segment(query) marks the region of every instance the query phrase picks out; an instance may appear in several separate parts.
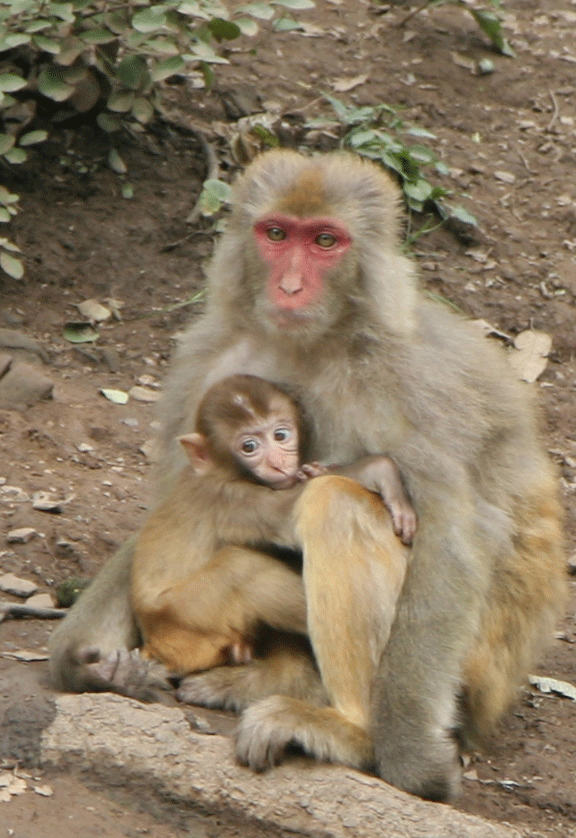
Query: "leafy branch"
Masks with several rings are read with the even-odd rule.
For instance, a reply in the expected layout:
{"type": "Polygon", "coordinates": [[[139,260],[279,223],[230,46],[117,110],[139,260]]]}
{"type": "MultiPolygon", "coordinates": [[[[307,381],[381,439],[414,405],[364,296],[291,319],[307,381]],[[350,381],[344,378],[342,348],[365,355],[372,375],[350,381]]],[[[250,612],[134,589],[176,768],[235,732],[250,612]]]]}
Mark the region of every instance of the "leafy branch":
{"type": "MultiPolygon", "coordinates": [[[[100,128],[111,135],[128,125],[145,127],[161,109],[163,84],[171,75],[195,76],[198,84],[207,88],[214,82],[214,65],[228,63],[223,44],[245,35],[254,37],[263,21],[280,31],[298,26],[289,13],[314,7],[312,0],[265,0],[233,6],[218,0],[41,0],[0,0],[0,163],[11,165],[22,164],[27,158],[27,147],[44,141],[48,135],[47,130],[33,130],[38,103],[47,102],[75,113],[94,115],[100,128]],[[22,103],[26,114],[22,120],[22,103]]],[[[17,246],[7,238],[0,238],[0,267],[14,278],[21,278],[23,269],[17,246]]],[[[7,223],[17,211],[18,196],[0,190],[0,223],[7,223]]],[[[114,171],[122,174],[127,170],[117,150],[112,147],[108,162],[114,171]]]]}

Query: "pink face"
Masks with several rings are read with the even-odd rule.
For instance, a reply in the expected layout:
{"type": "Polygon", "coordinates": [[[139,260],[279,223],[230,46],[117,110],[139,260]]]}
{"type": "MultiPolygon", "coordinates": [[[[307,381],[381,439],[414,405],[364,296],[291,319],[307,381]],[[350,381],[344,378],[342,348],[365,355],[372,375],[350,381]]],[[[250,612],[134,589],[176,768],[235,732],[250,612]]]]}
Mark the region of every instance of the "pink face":
{"type": "Polygon", "coordinates": [[[270,302],[281,312],[297,312],[319,301],[322,295],[324,279],[327,271],[336,266],[350,247],[351,239],[345,227],[337,220],[327,217],[300,218],[280,213],[274,213],[255,224],[254,228],[256,241],[261,257],[270,267],[267,289],[270,302]]]}
{"type": "Polygon", "coordinates": [[[256,422],[252,425],[244,428],[233,442],[233,451],[236,458],[249,471],[262,482],[274,489],[290,488],[298,482],[299,464],[299,435],[294,420],[284,409],[284,405],[280,402],[271,406],[271,415],[256,422]]]}

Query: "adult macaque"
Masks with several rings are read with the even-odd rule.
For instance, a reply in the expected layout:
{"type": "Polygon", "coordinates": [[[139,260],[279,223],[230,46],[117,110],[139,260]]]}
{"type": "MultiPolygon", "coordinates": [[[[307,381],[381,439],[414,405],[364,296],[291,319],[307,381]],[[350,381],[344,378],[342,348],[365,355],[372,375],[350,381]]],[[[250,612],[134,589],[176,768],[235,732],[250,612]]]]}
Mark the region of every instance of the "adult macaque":
{"type": "MultiPolygon", "coordinates": [[[[142,637],[143,655],[165,664],[171,674],[181,675],[227,663],[247,663],[250,659],[260,625],[306,634],[306,607],[300,574],[263,551],[261,546],[275,543],[295,545],[291,521],[291,511],[306,479],[328,471],[316,464],[303,465],[308,437],[301,412],[293,398],[269,382],[253,376],[238,375],[226,378],[209,389],[198,408],[195,432],[179,438],[191,462],[181,472],[173,489],[146,522],[136,541],[132,569],[132,603],[142,637]]],[[[394,463],[388,457],[370,457],[351,467],[337,471],[359,480],[381,495],[392,509],[401,538],[412,540],[415,529],[415,516],[394,463]]],[[[389,568],[388,612],[392,614],[406,568],[407,552],[398,551],[402,565],[389,568]]]]}
{"type": "MultiPolygon", "coordinates": [[[[281,758],[286,743],[296,743],[318,757],[370,769],[400,788],[441,801],[458,790],[457,741],[483,736],[504,712],[534,660],[549,639],[566,594],[560,514],[554,476],[541,445],[527,386],[515,379],[500,351],[448,308],[428,301],[417,289],[413,265],[398,249],[398,189],[377,166],[336,152],[309,159],[294,152],[272,151],[258,158],[237,182],[234,211],[216,251],[210,276],[207,310],[182,340],[169,381],[164,406],[164,477],[170,484],[183,461],[173,438],[192,429],[198,403],[211,384],[235,372],[259,375],[293,391],[314,425],[310,457],[329,462],[353,462],[365,455],[387,452],[397,462],[418,515],[418,527],[390,635],[386,629],[391,616],[381,604],[382,572],[403,546],[397,538],[385,538],[384,505],[355,483],[333,474],[308,481],[295,507],[295,527],[302,548],[308,631],[330,707],[315,706],[312,686],[301,702],[301,667],[288,652],[244,666],[218,668],[186,679],[182,693],[192,701],[248,708],[239,723],[238,758],[259,770],[281,758]]],[[[128,595],[130,548],[126,546],[80,599],[51,641],[52,670],[59,685],[82,689],[82,650],[96,645],[103,656],[136,642],[128,595]]]]}

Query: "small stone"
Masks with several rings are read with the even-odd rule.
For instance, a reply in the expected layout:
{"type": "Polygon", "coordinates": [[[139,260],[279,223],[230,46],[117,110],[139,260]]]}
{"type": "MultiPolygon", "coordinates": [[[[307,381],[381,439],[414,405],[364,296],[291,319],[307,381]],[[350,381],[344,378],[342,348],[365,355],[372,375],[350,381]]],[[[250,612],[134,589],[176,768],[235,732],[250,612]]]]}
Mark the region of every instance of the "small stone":
{"type": "Polygon", "coordinates": [[[49,512],[57,514],[62,512],[62,508],[61,501],[58,501],[50,492],[40,491],[33,494],[33,498],[32,507],[37,510],[42,511],[49,512]]]}
{"type": "Polygon", "coordinates": [[[155,438],[146,440],[139,448],[139,449],[144,455],[148,461],[154,463],[159,461],[161,453],[161,447],[159,441],[155,438]]]}
{"type": "Polygon", "coordinates": [[[157,402],[160,398],[160,393],[147,387],[135,385],[128,391],[130,397],[138,401],[145,402],[157,402]]]}
{"type": "Polygon", "coordinates": [[[47,593],[42,593],[31,596],[27,600],[26,605],[32,607],[42,609],[47,609],[55,607],[55,603],[51,595],[47,593]]]}
{"type": "Polygon", "coordinates": [[[24,598],[28,597],[35,593],[38,589],[38,585],[31,581],[19,578],[13,574],[6,574],[0,577],[0,590],[24,598]]]}
{"type": "Polygon", "coordinates": [[[37,533],[35,529],[31,527],[23,527],[12,530],[7,533],[6,539],[8,543],[26,543],[32,539],[37,533]]]}

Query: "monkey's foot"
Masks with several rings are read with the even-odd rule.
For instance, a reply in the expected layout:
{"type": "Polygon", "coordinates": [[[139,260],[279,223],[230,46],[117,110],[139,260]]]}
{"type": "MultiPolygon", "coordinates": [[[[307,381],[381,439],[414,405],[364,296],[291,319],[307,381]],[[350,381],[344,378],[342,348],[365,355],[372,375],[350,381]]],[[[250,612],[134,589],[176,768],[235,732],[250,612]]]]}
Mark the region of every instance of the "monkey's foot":
{"type": "Polygon", "coordinates": [[[98,649],[87,647],[79,650],[78,659],[84,666],[87,672],[94,676],[94,682],[102,681],[102,685],[112,691],[147,701],[157,700],[157,690],[168,690],[173,688],[170,682],[170,673],[164,665],[157,662],[143,657],[138,649],[129,650],[121,648],[112,651],[102,656],[98,649]]]}
{"type": "Polygon", "coordinates": [[[419,797],[439,802],[447,802],[455,799],[460,789],[461,779],[461,768],[456,743],[451,736],[427,736],[423,730],[417,738],[405,736],[398,738],[399,723],[392,734],[377,743],[376,773],[383,779],[393,785],[419,797]]]}
{"type": "Polygon", "coordinates": [[[373,745],[365,730],[349,721],[331,707],[315,707],[297,699],[276,695],[265,699],[251,706],[244,712],[239,724],[236,736],[236,755],[239,761],[256,771],[263,771],[281,761],[288,745],[297,745],[307,753],[323,761],[337,762],[364,770],[370,770],[374,763],[373,745]]]}
{"type": "Polygon", "coordinates": [[[249,666],[226,666],[213,669],[200,674],[190,675],[182,679],[176,693],[178,699],[184,703],[216,708],[231,710],[238,712],[245,708],[250,701],[249,666]]]}

